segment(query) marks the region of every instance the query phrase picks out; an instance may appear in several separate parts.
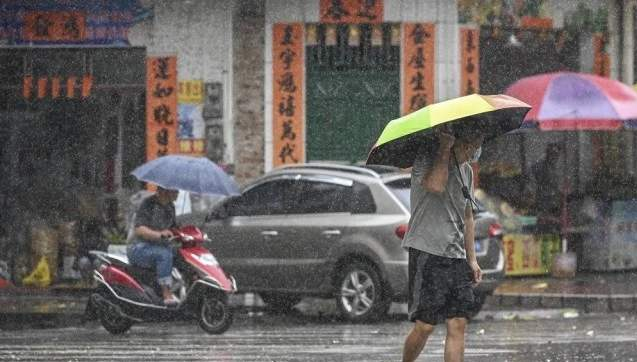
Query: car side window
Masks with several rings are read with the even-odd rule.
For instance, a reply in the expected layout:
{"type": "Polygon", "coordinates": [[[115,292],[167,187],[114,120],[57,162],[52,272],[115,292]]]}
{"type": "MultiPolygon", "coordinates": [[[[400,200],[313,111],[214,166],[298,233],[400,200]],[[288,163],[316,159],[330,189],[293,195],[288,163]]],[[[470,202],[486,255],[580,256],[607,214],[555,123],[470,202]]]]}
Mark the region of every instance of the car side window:
{"type": "Polygon", "coordinates": [[[328,182],[305,180],[301,180],[296,182],[297,190],[295,201],[292,206],[292,213],[298,214],[321,213],[350,212],[350,201],[352,197],[352,187],[328,182]]]}
{"type": "Polygon", "coordinates": [[[246,191],[239,197],[230,201],[227,207],[228,216],[277,215],[289,213],[290,205],[292,201],[291,193],[293,189],[292,180],[272,180],[256,186],[246,191]]]}

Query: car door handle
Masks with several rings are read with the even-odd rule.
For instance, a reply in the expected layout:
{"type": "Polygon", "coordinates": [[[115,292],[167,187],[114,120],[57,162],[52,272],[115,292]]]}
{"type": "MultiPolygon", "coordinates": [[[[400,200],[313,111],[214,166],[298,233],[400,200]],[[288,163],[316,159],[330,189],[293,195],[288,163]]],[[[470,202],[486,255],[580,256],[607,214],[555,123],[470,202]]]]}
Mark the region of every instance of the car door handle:
{"type": "Polygon", "coordinates": [[[263,236],[278,236],[278,232],[274,230],[264,230],[266,231],[262,231],[261,234],[263,236]]]}
{"type": "Polygon", "coordinates": [[[325,230],[320,234],[327,236],[331,236],[340,235],[341,233],[341,231],[339,230],[325,230]]]}

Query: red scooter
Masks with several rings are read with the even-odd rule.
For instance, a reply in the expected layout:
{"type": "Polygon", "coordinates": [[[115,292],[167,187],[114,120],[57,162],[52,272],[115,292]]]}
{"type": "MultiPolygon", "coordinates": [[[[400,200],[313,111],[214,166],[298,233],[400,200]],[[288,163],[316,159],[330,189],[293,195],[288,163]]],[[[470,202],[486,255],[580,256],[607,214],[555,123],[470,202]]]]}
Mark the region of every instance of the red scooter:
{"type": "Polygon", "coordinates": [[[104,328],[112,334],[120,334],[129,330],[134,323],[164,321],[179,319],[196,319],[203,330],[211,334],[221,334],[229,328],[233,320],[232,311],[228,304],[228,294],[236,292],[237,288],[235,279],[225,273],[213,255],[201,245],[208,238],[196,226],[188,225],[172,231],[175,236],[170,240],[175,244],[172,291],[181,302],[176,306],[167,306],[163,304],[161,289],[158,283],[155,271],[130,265],[126,257],[100,252],[92,252],[101,263],[93,275],[98,284],[95,292],[90,296],[86,311],[86,320],[99,319],[104,328]]]}

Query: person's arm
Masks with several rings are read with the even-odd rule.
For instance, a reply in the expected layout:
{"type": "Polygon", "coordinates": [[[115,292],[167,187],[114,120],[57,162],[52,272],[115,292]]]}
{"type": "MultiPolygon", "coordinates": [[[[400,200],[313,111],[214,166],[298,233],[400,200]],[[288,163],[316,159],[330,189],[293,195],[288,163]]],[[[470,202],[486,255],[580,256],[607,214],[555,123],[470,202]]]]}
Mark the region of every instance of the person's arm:
{"type": "Polygon", "coordinates": [[[173,236],[172,232],[169,230],[154,230],[144,225],[140,225],[135,228],[135,235],[145,240],[152,241],[161,241],[163,237],[167,238],[173,236]]]}
{"type": "Polygon", "coordinates": [[[455,139],[452,135],[442,132],[438,134],[439,146],[436,153],[432,167],[426,171],[422,180],[422,185],[428,192],[437,193],[441,193],[445,191],[448,179],[448,170],[451,151],[451,147],[453,146],[455,139]]]}
{"type": "Polygon", "coordinates": [[[480,267],[477,261],[475,250],[475,224],[473,216],[473,212],[470,203],[465,208],[465,228],[464,230],[465,246],[467,261],[473,273],[474,282],[479,283],[482,279],[482,272],[480,267]]]}

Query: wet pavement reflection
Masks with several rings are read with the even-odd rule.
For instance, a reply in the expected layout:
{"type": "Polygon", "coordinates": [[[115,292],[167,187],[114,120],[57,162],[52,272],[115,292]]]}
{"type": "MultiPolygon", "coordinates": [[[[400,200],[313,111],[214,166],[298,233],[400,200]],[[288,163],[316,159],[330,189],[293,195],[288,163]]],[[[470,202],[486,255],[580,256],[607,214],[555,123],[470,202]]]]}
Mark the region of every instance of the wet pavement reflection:
{"type": "MultiPolygon", "coordinates": [[[[79,360],[104,361],[108,360],[199,361],[399,361],[401,356],[403,339],[412,325],[404,320],[404,315],[394,314],[376,324],[352,324],[341,322],[333,315],[309,315],[298,312],[282,315],[261,311],[239,310],[234,324],[228,332],[217,336],[204,334],[195,324],[181,322],[135,326],[124,336],[111,336],[97,323],[62,328],[44,329],[23,329],[0,332],[0,360],[79,360]]],[[[634,314],[592,314],[569,318],[560,317],[525,320],[480,320],[470,323],[467,330],[466,361],[637,361],[637,320],[634,314]]],[[[440,326],[433,334],[419,361],[441,361],[444,353],[444,327],[440,326]]]]}

